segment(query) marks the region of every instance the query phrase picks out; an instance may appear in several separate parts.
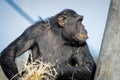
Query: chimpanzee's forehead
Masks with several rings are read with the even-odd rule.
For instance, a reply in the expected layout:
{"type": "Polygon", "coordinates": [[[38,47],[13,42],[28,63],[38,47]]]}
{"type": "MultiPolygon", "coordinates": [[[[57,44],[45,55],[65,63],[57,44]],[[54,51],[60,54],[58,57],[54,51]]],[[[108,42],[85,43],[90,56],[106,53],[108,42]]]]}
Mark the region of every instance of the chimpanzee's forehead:
{"type": "Polygon", "coordinates": [[[70,9],[66,9],[62,11],[57,15],[65,15],[69,16],[70,15],[71,16],[77,14],[74,10],[70,9]]]}
{"type": "Polygon", "coordinates": [[[64,11],[63,9],[63,14],[68,15],[68,14],[71,15],[77,14],[74,10],[70,9],[65,9],[64,11]]]}

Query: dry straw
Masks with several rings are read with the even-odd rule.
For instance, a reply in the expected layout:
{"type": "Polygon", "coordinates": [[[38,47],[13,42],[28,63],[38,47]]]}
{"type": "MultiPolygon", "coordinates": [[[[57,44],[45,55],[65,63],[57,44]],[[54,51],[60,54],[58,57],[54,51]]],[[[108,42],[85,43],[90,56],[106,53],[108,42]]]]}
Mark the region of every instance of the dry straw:
{"type": "MultiPolygon", "coordinates": [[[[54,64],[46,63],[45,63],[41,60],[39,60],[33,61],[31,56],[31,62],[30,62],[25,65],[25,69],[21,72],[25,71],[24,72],[22,75],[20,72],[20,75],[23,76],[19,79],[22,80],[55,80],[57,75],[57,74],[54,64]]],[[[16,76],[18,75],[16,74],[11,80],[16,76]]]]}

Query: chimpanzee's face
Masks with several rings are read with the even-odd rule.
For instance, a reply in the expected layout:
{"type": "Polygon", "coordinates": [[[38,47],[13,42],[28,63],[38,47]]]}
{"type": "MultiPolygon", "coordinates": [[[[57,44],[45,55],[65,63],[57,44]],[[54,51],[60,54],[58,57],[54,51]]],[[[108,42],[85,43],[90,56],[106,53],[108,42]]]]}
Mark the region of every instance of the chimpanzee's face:
{"type": "Polygon", "coordinates": [[[62,26],[64,30],[63,31],[63,36],[67,39],[71,41],[74,41],[72,40],[77,41],[82,41],[80,42],[86,41],[86,40],[88,37],[87,32],[83,24],[82,25],[83,16],[79,15],[75,12],[69,13],[71,12],[67,13],[64,15],[60,16],[58,20],[62,22],[60,22],[58,23],[62,25],[60,26],[62,26]]]}

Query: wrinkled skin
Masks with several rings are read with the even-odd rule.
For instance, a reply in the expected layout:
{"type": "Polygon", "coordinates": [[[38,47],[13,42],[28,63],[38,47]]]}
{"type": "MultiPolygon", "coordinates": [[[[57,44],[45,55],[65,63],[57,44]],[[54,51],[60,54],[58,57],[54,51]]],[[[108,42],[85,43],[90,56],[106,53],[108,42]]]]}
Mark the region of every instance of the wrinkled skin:
{"type": "MultiPolygon", "coordinates": [[[[2,51],[0,60],[1,64],[1,66],[4,72],[8,79],[11,79],[14,75],[18,73],[18,70],[16,66],[15,59],[17,56],[21,55],[27,50],[32,50],[33,59],[39,59],[42,57],[44,62],[55,63],[56,65],[56,69],[58,73],[57,78],[56,80],[93,80],[94,74],[96,67],[92,57],[89,51],[88,46],[86,40],[88,37],[87,31],[86,30],[83,24],[82,25],[83,16],[79,15],[74,11],[70,9],[66,9],[54,16],[45,21],[40,21],[30,27],[24,31],[22,35],[20,36],[10,44],[2,51]]],[[[13,80],[17,80],[20,78],[20,74],[13,79],[13,80]]]]}

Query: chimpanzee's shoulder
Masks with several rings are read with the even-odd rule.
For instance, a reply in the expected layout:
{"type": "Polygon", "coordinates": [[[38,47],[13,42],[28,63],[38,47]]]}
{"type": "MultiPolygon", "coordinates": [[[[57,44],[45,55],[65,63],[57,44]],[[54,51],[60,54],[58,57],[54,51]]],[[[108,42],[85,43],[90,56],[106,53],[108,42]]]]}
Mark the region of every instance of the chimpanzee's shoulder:
{"type": "Polygon", "coordinates": [[[39,21],[37,22],[31,26],[26,29],[25,32],[26,33],[29,35],[29,34],[33,34],[34,35],[38,34],[38,35],[42,33],[50,27],[49,22],[45,21],[39,21]]]}
{"type": "Polygon", "coordinates": [[[31,26],[31,28],[36,29],[40,29],[44,31],[44,29],[49,28],[47,27],[51,27],[50,26],[48,21],[39,21],[37,22],[31,26]]]}

